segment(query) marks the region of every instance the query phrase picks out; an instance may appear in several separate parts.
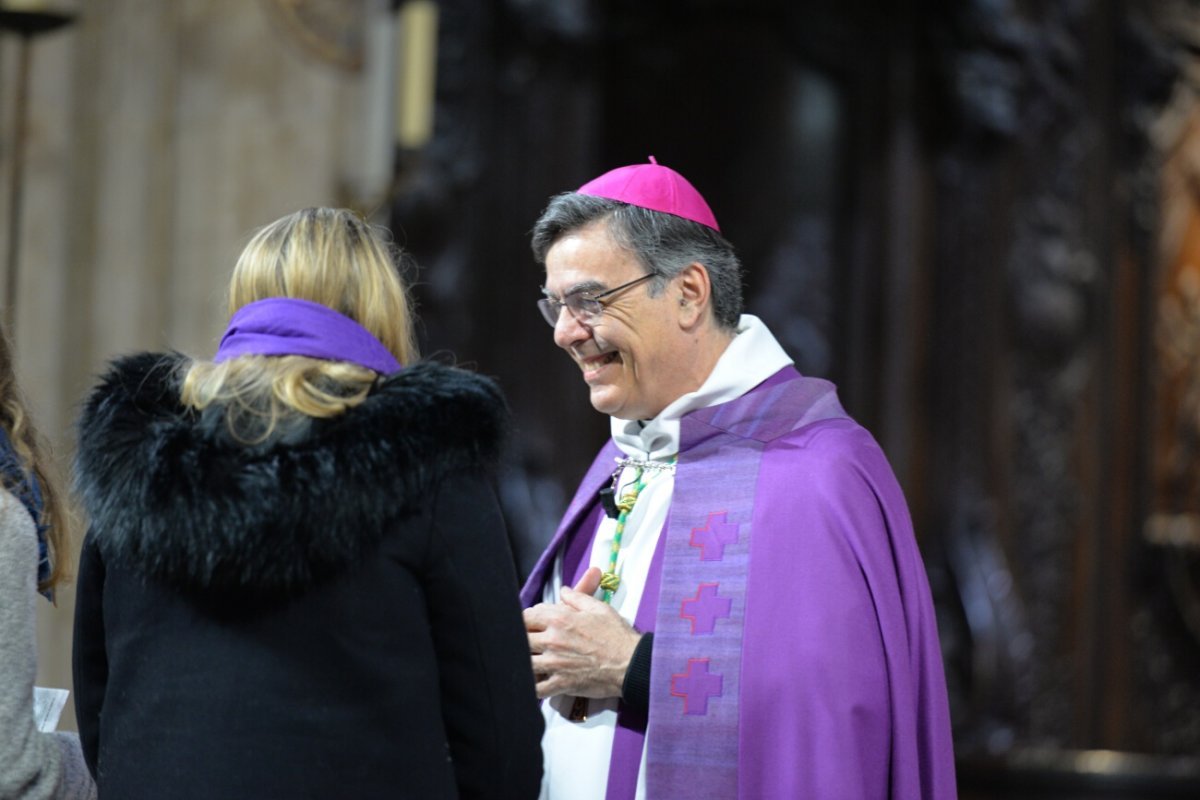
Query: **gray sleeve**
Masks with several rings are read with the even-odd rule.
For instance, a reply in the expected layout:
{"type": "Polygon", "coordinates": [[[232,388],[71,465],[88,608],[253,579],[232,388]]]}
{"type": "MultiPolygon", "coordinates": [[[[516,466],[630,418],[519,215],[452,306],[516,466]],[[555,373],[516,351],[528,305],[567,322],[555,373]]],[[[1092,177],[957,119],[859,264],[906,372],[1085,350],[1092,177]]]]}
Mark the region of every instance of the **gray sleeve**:
{"type": "Polygon", "coordinates": [[[49,735],[56,741],[62,757],[63,776],[57,796],[58,800],[95,800],[97,796],[96,787],[84,760],[78,734],[71,732],[56,732],[49,735]]]}
{"type": "Polygon", "coordinates": [[[74,779],[76,794],[66,794],[68,763],[72,758],[81,763],[77,737],[38,732],[33,717],[33,689],[36,676],[36,582],[37,542],[33,522],[23,505],[10,494],[0,488],[0,797],[33,800],[60,798],[85,798],[95,796],[85,771],[74,779]]]}

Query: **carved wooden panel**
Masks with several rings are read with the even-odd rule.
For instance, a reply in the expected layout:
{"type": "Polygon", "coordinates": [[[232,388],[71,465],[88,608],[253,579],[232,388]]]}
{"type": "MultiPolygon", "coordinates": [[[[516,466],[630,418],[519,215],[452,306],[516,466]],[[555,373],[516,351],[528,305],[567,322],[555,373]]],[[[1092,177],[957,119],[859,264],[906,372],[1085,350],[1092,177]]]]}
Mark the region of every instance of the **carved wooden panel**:
{"type": "Polygon", "coordinates": [[[1187,551],[1191,523],[1161,525],[1162,514],[1200,514],[1194,325],[1200,331],[1200,277],[1191,277],[1192,234],[1180,235],[1159,279],[1159,233],[1183,218],[1196,226],[1194,178],[1166,157],[1194,146],[1164,141],[1160,123],[1170,95],[1195,59],[1200,12],[1185,3],[1005,3],[965,0],[903,4],[716,0],[682,3],[445,0],[436,141],[401,165],[394,217],[425,265],[420,299],[430,349],[448,349],[501,379],[516,415],[511,493],[530,552],[541,542],[606,428],[531,306],[542,278],[527,252],[527,231],[548,197],[615,165],[655,156],[687,174],[708,197],[747,265],[749,310],[764,317],[808,372],[834,379],[852,412],[878,435],[906,488],[936,596],[959,752],[966,757],[1039,752],[1070,774],[1080,766],[1069,753],[1100,748],[1166,755],[1200,751],[1200,644],[1191,634],[1196,568],[1187,551]],[[1167,175],[1177,176],[1186,214],[1157,192],[1167,175]]]}

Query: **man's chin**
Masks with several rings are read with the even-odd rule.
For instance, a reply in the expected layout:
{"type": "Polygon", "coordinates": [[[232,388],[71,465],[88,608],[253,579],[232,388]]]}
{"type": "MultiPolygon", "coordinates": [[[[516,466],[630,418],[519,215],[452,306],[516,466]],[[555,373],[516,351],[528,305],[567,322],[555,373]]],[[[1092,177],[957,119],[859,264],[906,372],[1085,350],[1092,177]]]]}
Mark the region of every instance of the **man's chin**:
{"type": "Polygon", "coordinates": [[[621,408],[621,404],[617,398],[613,397],[610,387],[591,387],[590,400],[595,410],[602,414],[610,416],[620,416],[619,412],[621,408]]]}
{"type": "Polygon", "coordinates": [[[592,391],[590,399],[594,409],[602,414],[624,420],[650,420],[657,414],[646,412],[644,408],[637,408],[628,402],[629,398],[622,395],[614,396],[614,394],[596,386],[592,391]]]}

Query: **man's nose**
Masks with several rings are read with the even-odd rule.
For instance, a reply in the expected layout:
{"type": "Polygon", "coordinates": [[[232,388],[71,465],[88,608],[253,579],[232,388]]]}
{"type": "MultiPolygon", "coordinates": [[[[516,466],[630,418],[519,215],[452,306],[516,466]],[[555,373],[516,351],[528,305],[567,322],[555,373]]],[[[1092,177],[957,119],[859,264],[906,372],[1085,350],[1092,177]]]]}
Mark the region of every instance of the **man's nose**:
{"type": "Polygon", "coordinates": [[[568,307],[563,306],[560,311],[554,327],[554,340],[557,346],[564,349],[569,349],[574,345],[588,338],[591,334],[587,326],[580,322],[568,307]]]}

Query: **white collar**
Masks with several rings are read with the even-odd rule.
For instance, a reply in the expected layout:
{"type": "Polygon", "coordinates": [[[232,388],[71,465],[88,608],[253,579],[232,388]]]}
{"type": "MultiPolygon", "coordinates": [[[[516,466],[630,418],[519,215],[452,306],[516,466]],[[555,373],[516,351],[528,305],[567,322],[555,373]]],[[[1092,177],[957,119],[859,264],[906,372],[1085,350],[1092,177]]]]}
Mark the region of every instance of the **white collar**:
{"type": "Polygon", "coordinates": [[[622,451],[633,458],[661,459],[678,452],[680,432],[680,419],[689,412],[736,399],[783,368],[794,363],[761,320],[754,316],[744,314],[740,318],[736,334],[701,387],[676,399],[653,419],[647,422],[610,417],[613,440],[622,451]]]}

